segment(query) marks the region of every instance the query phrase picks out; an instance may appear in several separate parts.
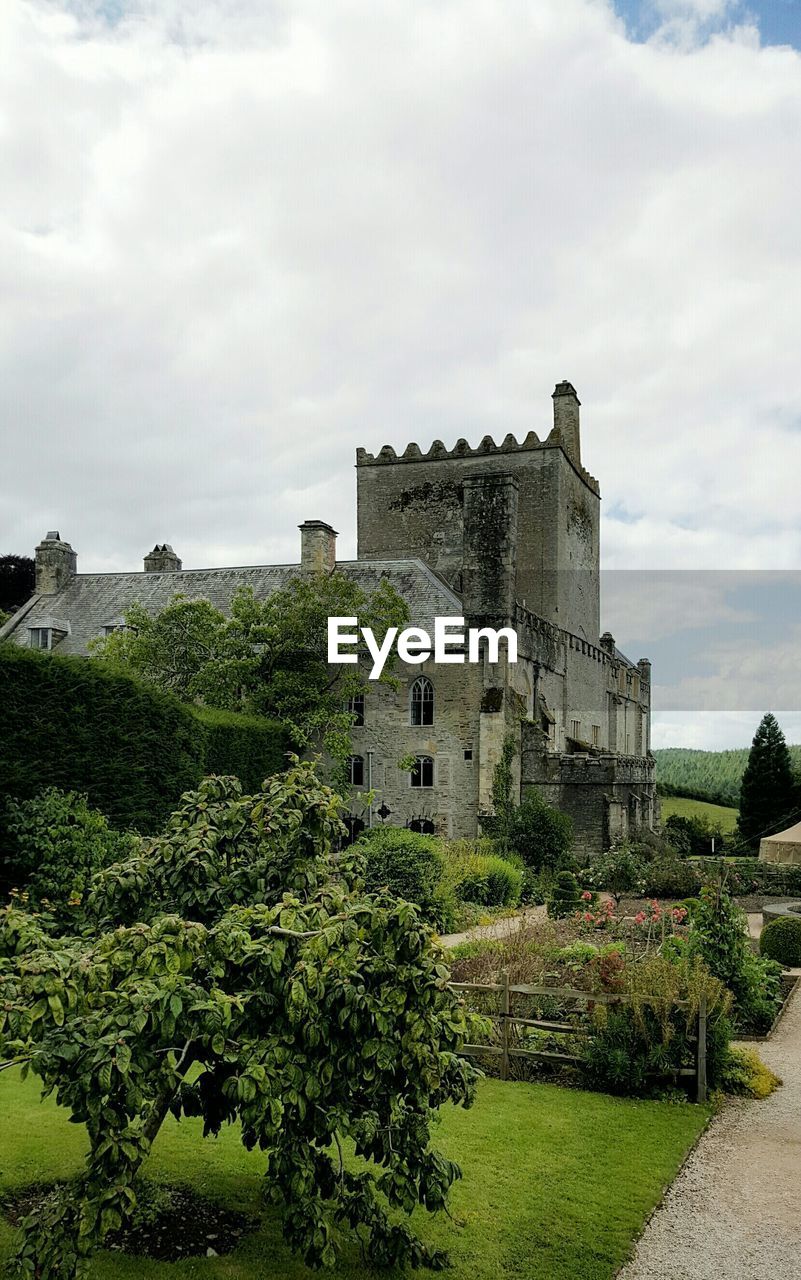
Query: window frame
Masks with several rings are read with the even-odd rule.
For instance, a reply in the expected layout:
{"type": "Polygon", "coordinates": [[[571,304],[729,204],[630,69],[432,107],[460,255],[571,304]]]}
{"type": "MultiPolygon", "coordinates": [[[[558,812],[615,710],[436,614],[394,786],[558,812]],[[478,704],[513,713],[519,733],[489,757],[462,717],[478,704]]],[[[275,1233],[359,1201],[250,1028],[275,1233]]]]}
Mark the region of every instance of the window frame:
{"type": "Polygon", "coordinates": [[[356,753],[348,755],[348,771],[349,785],[355,787],[364,787],[365,763],[364,756],[356,753]],[[357,772],[360,775],[358,779],[354,776],[357,772]]]}
{"type": "Polygon", "coordinates": [[[435,756],[427,754],[420,754],[415,757],[415,767],[409,773],[409,785],[412,790],[432,790],[436,784],[435,756]],[[431,782],[426,782],[424,771],[430,765],[431,782]],[[420,782],[415,781],[416,776],[420,776],[420,782]]]}
{"type": "Polygon", "coordinates": [[[41,651],[48,651],[52,650],[53,629],[50,627],[28,627],[29,637],[29,648],[41,651]],[[46,637],[46,643],[34,643],[33,636],[42,637],[46,637]]]}
{"type": "Polygon", "coordinates": [[[429,728],[434,726],[435,691],[433,683],[428,676],[420,674],[416,677],[409,687],[409,726],[420,728],[424,727],[429,728]],[[419,719],[415,718],[415,708],[419,708],[419,719]],[[430,717],[426,720],[426,709],[430,717]],[[420,697],[416,696],[419,689],[420,697]]]}

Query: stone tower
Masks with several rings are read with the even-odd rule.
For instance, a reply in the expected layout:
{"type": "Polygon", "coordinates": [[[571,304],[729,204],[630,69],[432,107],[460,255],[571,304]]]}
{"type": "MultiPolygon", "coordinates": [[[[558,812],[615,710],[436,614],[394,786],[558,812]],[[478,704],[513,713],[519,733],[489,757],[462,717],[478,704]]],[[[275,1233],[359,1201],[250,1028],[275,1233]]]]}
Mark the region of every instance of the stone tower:
{"type": "Polygon", "coordinates": [[[463,438],[450,450],[437,440],[425,454],[412,442],[400,456],[389,445],[375,455],[357,449],[358,519],[358,558],[363,559],[420,558],[464,598],[465,613],[507,615],[515,599],[544,619],[596,644],[599,632],[599,484],[581,465],[579,401],[571,382],[561,382],[553,392],[553,428],[543,441],[531,430],[521,444],[510,434],[498,445],[488,436],[474,449],[463,438]],[[477,559],[482,562],[480,591],[476,597],[477,559]],[[488,608],[493,572],[495,609],[488,608]]]}

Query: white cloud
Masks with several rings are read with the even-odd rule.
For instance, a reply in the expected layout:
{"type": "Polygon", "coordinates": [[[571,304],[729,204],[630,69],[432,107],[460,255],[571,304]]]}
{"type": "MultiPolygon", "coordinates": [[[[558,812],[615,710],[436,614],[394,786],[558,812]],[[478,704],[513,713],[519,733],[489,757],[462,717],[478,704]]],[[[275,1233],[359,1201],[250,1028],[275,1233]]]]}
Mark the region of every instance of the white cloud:
{"type": "Polygon", "coordinates": [[[702,44],[630,43],[609,5],[595,0],[402,0],[194,0],[142,0],[112,26],[88,0],[63,8],[37,0],[8,0],[0,9],[0,325],[0,411],[7,429],[0,486],[0,550],[27,551],[53,526],[73,541],[83,569],[131,568],[157,539],[172,541],[187,565],[295,559],[298,522],[323,517],[341,530],[343,555],[354,553],[354,447],[548,429],[552,384],[570,377],[583,400],[583,451],[614,515],[603,526],[607,564],[629,567],[793,567],[801,557],[801,246],[801,194],[796,153],[801,114],[801,57],[789,49],[765,49],[744,29],[702,44]]]}

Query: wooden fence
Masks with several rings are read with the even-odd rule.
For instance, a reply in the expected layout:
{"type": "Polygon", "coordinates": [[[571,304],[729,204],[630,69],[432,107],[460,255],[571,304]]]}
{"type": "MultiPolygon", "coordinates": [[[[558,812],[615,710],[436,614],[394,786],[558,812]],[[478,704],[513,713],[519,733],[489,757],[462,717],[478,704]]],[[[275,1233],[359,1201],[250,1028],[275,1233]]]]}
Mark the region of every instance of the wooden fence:
{"type": "MultiPolygon", "coordinates": [[[[500,1079],[509,1079],[510,1060],[514,1058],[577,1066],[582,1062],[578,1055],[551,1050],[523,1048],[510,1043],[510,1027],[525,1027],[557,1035],[580,1035],[583,1029],[574,1023],[516,1016],[511,1010],[512,996],[517,995],[551,998],[559,1002],[570,1001],[586,1006],[599,1004],[614,1005],[632,1003],[632,997],[624,994],[592,993],[571,988],[509,983],[508,973],[502,972],[498,983],[450,983],[451,988],[457,992],[496,993],[500,995],[500,1011],[484,1015],[499,1024],[500,1045],[465,1044],[461,1052],[468,1057],[492,1056],[500,1058],[500,1079]]],[[[695,1049],[693,1066],[680,1068],[671,1074],[694,1079],[696,1101],[705,1103],[707,1096],[706,1051],[707,1031],[707,1009],[706,994],[701,994],[691,1040],[695,1049]]],[[[690,1008],[689,1001],[674,1001],[671,1008],[690,1008]]],[[[657,999],[651,1001],[638,997],[641,1003],[661,1004],[657,999]]]]}

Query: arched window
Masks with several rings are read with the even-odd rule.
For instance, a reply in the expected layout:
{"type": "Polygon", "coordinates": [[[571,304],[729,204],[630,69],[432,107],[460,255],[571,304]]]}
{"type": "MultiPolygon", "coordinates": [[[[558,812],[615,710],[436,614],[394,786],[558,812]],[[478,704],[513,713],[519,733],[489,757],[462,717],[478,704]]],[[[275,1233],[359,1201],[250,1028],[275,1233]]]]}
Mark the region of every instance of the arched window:
{"type": "Polygon", "coordinates": [[[410,781],[412,788],[430,788],[434,786],[434,761],[432,757],[428,756],[416,756],[415,765],[411,773],[410,781]]]}
{"type": "Polygon", "coordinates": [[[365,723],[365,699],[363,693],[357,693],[349,698],[347,702],[346,709],[353,717],[353,727],[363,727],[365,723]]]}
{"type": "Polygon", "coordinates": [[[350,786],[362,786],[364,783],[364,758],[360,755],[352,755],[348,757],[348,773],[350,786]]]}
{"type": "Polygon", "coordinates": [[[410,695],[410,704],[411,724],[418,726],[429,726],[434,724],[434,692],[432,683],[426,676],[420,676],[412,683],[410,695]]]}
{"type": "Polygon", "coordinates": [[[435,826],[433,820],[421,818],[411,819],[408,825],[410,830],[416,833],[427,835],[431,835],[435,834],[435,826]]]}

